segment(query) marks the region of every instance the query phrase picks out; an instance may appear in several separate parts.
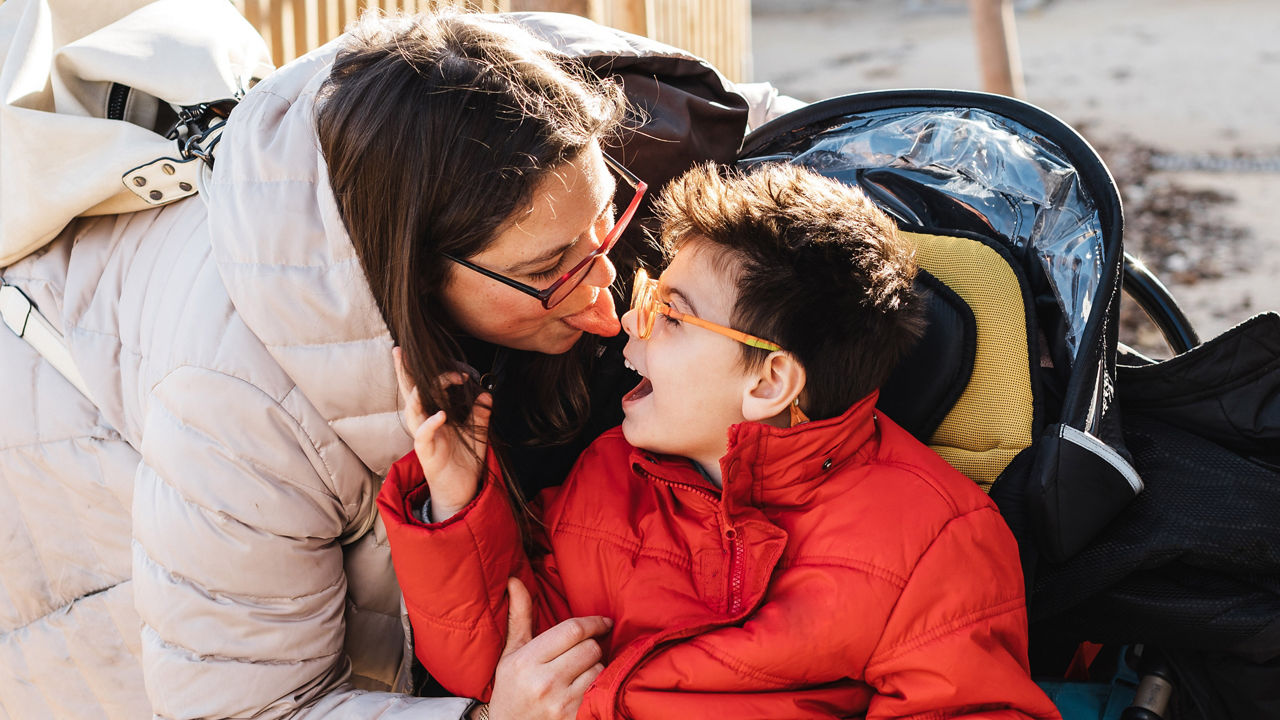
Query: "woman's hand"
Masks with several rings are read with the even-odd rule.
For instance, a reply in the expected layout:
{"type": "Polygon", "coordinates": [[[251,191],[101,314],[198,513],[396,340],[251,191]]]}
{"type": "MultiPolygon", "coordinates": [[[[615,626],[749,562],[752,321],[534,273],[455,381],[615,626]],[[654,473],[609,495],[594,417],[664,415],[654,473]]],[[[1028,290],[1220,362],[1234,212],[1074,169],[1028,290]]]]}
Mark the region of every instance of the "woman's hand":
{"type": "Polygon", "coordinates": [[[506,646],[496,669],[494,687],[489,706],[489,720],[570,720],[575,717],[587,689],[603,669],[601,647],[595,638],[612,630],[612,620],[599,616],[579,617],[566,620],[537,636],[532,638],[532,603],[529,593],[521,581],[513,577],[508,580],[509,624],[506,646]]]}
{"type": "MultiPolygon", "coordinates": [[[[455,429],[446,427],[446,413],[441,410],[428,417],[424,414],[419,393],[403,366],[400,348],[395,347],[393,354],[400,392],[405,408],[404,415],[407,426],[414,438],[414,449],[430,489],[430,518],[432,522],[439,522],[456,514],[475,497],[487,453],[487,437],[491,408],[491,396],[485,393],[477,397],[465,427],[455,429]]],[[[461,372],[443,374],[439,381],[442,387],[459,384],[467,379],[461,372]]]]}

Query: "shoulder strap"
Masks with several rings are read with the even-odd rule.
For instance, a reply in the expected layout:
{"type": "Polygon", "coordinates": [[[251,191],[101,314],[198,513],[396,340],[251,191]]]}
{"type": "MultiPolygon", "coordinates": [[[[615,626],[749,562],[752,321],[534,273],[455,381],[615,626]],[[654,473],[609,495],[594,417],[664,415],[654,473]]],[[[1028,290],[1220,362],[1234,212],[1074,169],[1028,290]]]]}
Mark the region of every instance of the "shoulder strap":
{"type": "Polygon", "coordinates": [[[92,400],[83,378],[76,367],[64,338],[40,312],[28,296],[15,286],[5,283],[0,277],[0,314],[5,324],[16,334],[27,342],[84,395],[92,400]]]}

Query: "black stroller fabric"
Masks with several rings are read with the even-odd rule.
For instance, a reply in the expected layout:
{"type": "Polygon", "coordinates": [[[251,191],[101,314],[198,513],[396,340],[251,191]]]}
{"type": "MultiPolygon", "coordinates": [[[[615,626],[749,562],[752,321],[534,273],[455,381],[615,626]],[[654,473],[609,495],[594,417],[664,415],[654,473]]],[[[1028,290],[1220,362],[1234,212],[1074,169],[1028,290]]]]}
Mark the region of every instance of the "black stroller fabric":
{"type": "Polygon", "coordinates": [[[1033,622],[1071,623],[1096,641],[1157,643],[1164,646],[1235,652],[1260,662],[1280,656],[1280,315],[1269,313],[1257,317],[1192,350],[1163,363],[1119,367],[1117,386],[1126,443],[1147,489],[1081,553],[1062,564],[1042,563],[1032,589],[1033,622]]]}
{"type": "Polygon", "coordinates": [[[1126,443],[1147,489],[1083,551],[1063,564],[1042,563],[1035,578],[1031,599],[1033,633],[1111,643],[1143,643],[1158,646],[1178,678],[1176,718],[1280,718],[1280,315],[1268,313],[1253,318],[1198,347],[1165,362],[1118,366],[1117,387],[1126,443]]]}

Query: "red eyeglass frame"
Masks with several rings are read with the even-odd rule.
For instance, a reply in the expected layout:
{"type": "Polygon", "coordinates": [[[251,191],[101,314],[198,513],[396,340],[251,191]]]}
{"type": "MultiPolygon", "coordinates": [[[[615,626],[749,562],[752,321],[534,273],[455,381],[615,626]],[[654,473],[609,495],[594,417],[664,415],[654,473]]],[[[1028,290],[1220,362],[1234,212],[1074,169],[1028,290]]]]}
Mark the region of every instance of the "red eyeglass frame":
{"type": "Polygon", "coordinates": [[[634,196],[599,246],[547,288],[541,290],[455,256],[445,253],[441,254],[449,260],[539,300],[545,309],[551,309],[565,299],[589,274],[588,269],[597,258],[606,255],[616,243],[636,212],[648,186],[607,153],[602,153],[606,165],[625,182],[634,189],[634,196]],[[572,280],[572,285],[563,287],[572,280]]]}

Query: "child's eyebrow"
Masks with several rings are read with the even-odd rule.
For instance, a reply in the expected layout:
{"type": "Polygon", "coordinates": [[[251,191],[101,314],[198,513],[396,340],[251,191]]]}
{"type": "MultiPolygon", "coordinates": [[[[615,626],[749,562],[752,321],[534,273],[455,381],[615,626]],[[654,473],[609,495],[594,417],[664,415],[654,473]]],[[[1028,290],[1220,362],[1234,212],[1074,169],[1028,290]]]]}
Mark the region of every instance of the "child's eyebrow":
{"type": "Polygon", "coordinates": [[[667,287],[667,291],[668,297],[678,299],[687,307],[687,313],[694,315],[698,315],[697,309],[689,297],[676,288],[667,287]]]}

